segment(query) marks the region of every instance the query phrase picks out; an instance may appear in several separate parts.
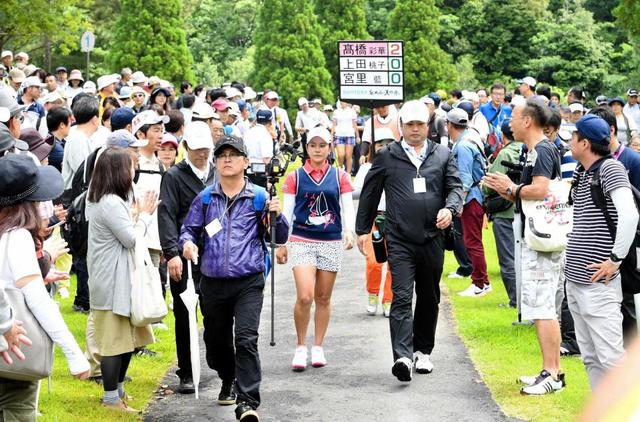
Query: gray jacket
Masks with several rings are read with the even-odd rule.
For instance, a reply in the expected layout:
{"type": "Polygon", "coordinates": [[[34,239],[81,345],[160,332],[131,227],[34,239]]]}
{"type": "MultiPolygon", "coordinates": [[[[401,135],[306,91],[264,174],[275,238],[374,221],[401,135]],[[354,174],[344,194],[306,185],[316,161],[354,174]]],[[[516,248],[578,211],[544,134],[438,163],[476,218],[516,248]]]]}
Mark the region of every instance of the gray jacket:
{"type": "Polygon", "coordinates": [[[98,203],[86,202],[86,217],[89,222],[87,254],[87,262],[89,275],[90,305],[92,309],[101,310],[110,310],[114,313],[122,316],[129,317],[131,308],[131,272],[129,256],[135,246],[136,236],[136,230],[144,231],[150,220],[150,216],[146,214],[141,215],[137,223],[131,219],[129,204],[116,195],[104,195],[98,203]]]}

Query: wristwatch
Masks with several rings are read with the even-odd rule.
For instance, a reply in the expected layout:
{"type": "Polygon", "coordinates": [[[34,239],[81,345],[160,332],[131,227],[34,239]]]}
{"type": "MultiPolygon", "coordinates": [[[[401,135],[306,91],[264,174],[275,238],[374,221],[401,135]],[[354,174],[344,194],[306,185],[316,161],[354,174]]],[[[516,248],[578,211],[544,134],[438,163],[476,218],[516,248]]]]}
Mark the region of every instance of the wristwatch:
{"type": "Polygon", "coordinates": [[[616,254],[612,252],[609,257],[609,258],[613,263],[617,264],[621,262],[622,262],[623,258],[619,258],[616,254]]]}
{"type": "Polygon", "coordinates": [[[510,197],[515,197],[515,193],[511,187],[516,185],[510,185],[506,190],[507,195],[512,196],[510,197]]]}

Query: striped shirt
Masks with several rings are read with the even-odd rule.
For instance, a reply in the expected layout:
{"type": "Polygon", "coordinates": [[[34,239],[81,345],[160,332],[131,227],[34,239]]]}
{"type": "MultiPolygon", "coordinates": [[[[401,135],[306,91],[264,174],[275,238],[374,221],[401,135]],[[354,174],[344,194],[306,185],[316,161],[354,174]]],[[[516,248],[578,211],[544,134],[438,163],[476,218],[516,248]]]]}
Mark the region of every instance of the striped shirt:
{"type": "MultiPolygon", "coordinates": [[[[574,180],[579,179],[577,187],[572,190],[573,206],[573,229],[569,236],[566,252],[566,264],[565,271],[566,279],[573,282],[585,284],[591,284],[590,278],[595,273],[595,269],[587,269],[586,265],[603,262],[608,259],[614,244],[614,240],[610,234],[604,214],[596,205],[592,199],[590,185],[592,180],[593,172],[586,171],[580,166],[574,174],[574,180]]],[[[618,215],[610,195],[613,190],[630,186],[624,167],[617,161],[608,159],[600,166],[600,183],[604,193],[609,214],[617,227],[618,215]]]]}

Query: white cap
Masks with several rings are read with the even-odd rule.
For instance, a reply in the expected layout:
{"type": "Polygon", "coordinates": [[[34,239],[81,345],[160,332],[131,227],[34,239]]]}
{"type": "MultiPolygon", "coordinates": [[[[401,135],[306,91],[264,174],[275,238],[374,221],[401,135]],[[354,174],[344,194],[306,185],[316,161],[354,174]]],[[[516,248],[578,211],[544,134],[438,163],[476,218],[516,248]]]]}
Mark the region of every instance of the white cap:
{"type": "Polygon", "coordinates": [[[582,103],[578,102],[574,102],[570,104],[569,105],[569,109],[570,109],[572,113],[579,112],[584,113],[584,107],[582,103]]]}
{"type": "Polygon", "coordinates": [[[512,107],[523,105],[526,103],[526,99],[524,96],[520,95],[514,95],[512,98],[511,103],[510,103],[512,107]]]}
{"type": "Polygon", "coordinates": [[[22,87],[26,88],[35,86],[39,87],[44,88],[46,85],[40,81],[39,77],[35,76],[30,76],[32,77],[28,77],[22,82],[22,87]]]}
{"type": "Polygon", "coordinates": [[[417,121],[425,123],[428,123],[429,119],[429,110],[425,104],[418,100],[412,100],[405,103],[402,107],[399,112],[399,117],[402,121],[402,123],[407,123],[413,121],[417,121]]]}
{"type": "Polygon", "coordinates": [[[303,97],[300,97],[298,100],[298,106],[300,106],[300,107],[305,104],[307,104],[309,103],[307,99],[303,97]]]}
{"type": "Polygon", "coordinates": [[[68,79],[69,80],[77,80],[84,81],[82,74],[79,69],[73,69],[70,73],[68,79]]]}
{"type": "Polygon", "coordinates": [[[479,102],[480,100],[478,94],[475,92],[469,91],[465,93],[463,93],[463,98],[468,100],[472,102],[479,102]]]}
{"type": "Polygon", "coordinates": [[[229,101],[229,115],[232,115],[237,117],[241,115],[238,104],[235,102],[231,101],[230,103],[229,101]]]}
{"type": "Polygon", "coordinates": [[[210,105],[204,102],[198,102],[193,106],[192,113],[193,117],[201,119],[219,119],[220,117],[210,105]]]}
{"type": "Polygon", "coordinates": [[[528,76],[516,82],[520,84],[522,84],[523,83],[528,85],[531,87],[535,87],[537,83],[536,79],[532,77],[528,76]]]}
{"type": "Polygon", "coordinates": [[[141,71],[137,71],[132,74],[132,80],[131,78],[132,83],[146,83],[147,79],[143,72],[141,71]]]}
{"type": "Polygon", "coordinates": [[[205,122],[197,121],[192,121],[186,128],[182,139],[186,142],[189,149],[198,149],[207,148],[212,150],[214,145],[210,127],[205,122]]]}
{"type": "Polygon", "coordinates": [[[266,94],[265,94],[264,98],[270,100],[275,100],[279,99],[278,93],[274,91],[270,91],[266,94]]]}
{"type": "Polygon", "coordinates": [[[96,85],[94,82],[90,81],[86,81],[83,85],[83,91],[86,93],[94,95],[96,94],[96,85]]]}
{"type": "Polygon", "coordinates": [[[380,127],[382,128],[375,129],[374,136],[374,142],[378,142],[386,140],[390,140],[395,141],[395,138],[393,132],[390,128],[386,127],[380,127]]]}
{"type": "Polygon", "coordinates": [[[322,105],[322,100],[319,98],[315,98],[317,99],[313,99],[313,103],[315,104],[319,104],[322,105]]]}
{"type": "Polygon", "coordinates": [[[57,91],[54,91],[49,93],[42,99],[42,103],[45,104],[49,103],[53,103],[60,100],[64,101],[64,99],[61,94],[57,91]]]}
{"type": "Polygon", "coordinates": [[[322,126],[318,126],[313,128],[307,133],[307,138],[309,143],[313,138],[318,137],[328,143],[331,143],[331,136],[328,130],[326,129],[322,126]]]}
{"type": "Polygon", "coordinates": [[[26,66],[25,66],[23,70],[26,76],[29,76],[33,74],[37,69],[36,65],[30,64],[26,66]]]}
{"type": "Polygon", "coordinates": [[[116,83],[120,80],[119,79],[116,75],[112,74],[108,75],[104,75],[98,78],[97,81],[97,90],[99,91],[108,86],[116,83]]]}
{"type": "Polygon", "coordinates": [[[246,88],[245,86],[244,99],[247,100],[251,100],[256,98],[257,97],[257,93],[252,88],[247,86],[246,88]]]}
{"type": "Polygon", "coordinates": [[[431,105],[435,105],[435,103],[433,99],[427,95],[426,95],[421,98],[420,97],[420,101],[424,103],[424,104],[431,105]]]}
{"type": "Polygon", "coordinates": [[[172,86],[172,85],[169,81],[162,79],[160,79],[159,83],[159,87],[164,88],[171,88],[172,86]]]}
{"type": "Polygon", "coordinates": [[[243,95],[241,91],[234,87],[229,87],[225,89],[226,97],[229,99],[236,97],[242,97],[243,95]]]}
{"type": "Polygon", "coordinates": [[[159,77],[154,75],[155,76],[152,76],[148,79],[147,84],[149,86],[155,85],[159,85],[160,83],[160,79],[159,77]]]}
{"type": "Polygon", "coordinates": [[[22,58],[20,57],[28,59],[29,57],[29,55],[25,52],[20,52],[15,55],[16,58],[22,58]]]}
{"type": "Polygon", "coordinates": [[[10,120],[11,114],[10,109],[5,107],[0,107],[0,122],[8,122],[9,118],[10,120]]]}
{"type": "Polygon", "coordinates": [[[8,50],[3,50],[0,56],[0,58],[9,57],[13,57],[13,53],[12,52],[8,50]]]}
{"type": "Polygon", "coordinates": [[[141,93],[144,94],[145,98],[149,95],[148,94],[145,90],[138,86],[134,86],[131,91],[130,93],[130,97],[133,97],[134,93],[135,94],[141,93]]]}
{"type": "Polygon", "coordinates": [[[133,118],[132,123],[132,133],[135,135],[142,126],[147,125],[152,125],[161,123],[165,124],[169,122],[170,118],[165,115],[161,116],[156,112],[152,110],[147,110],[138,114],[133,118]]]}

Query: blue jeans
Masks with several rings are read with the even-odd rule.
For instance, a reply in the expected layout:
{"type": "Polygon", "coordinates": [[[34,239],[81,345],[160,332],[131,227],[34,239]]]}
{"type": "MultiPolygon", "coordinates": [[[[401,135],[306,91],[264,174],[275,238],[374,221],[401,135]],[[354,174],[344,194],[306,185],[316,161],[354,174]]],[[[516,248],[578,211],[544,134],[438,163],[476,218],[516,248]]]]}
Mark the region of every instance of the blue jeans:
{"type": "Polygon", "coordinates": [[[517,307],[516,286],[516,277],[514,265],[514,236],[512,224],[513,219],[499,218],[494,218],[493,223],[493,229],[500,268],[501,276],[509,298],[509,305],[513,307],[517,307]]]}

